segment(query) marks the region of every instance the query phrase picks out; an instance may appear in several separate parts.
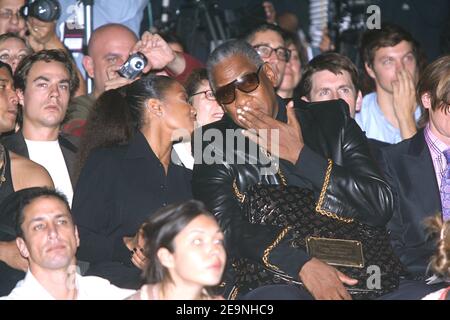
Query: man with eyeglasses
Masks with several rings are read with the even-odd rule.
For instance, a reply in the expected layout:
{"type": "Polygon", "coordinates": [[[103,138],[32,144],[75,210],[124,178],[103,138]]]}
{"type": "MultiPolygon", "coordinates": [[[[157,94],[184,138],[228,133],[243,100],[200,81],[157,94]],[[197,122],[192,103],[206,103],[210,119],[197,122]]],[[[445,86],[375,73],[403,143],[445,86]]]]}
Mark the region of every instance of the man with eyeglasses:
{"type": "MultiPolygon", "coordinates": [[[[303,282],[307,290],[293,285],[275,285],[251,298],[274,299],[351,299],[344,285],[355,285],[357,281],[346,276],[333,267],[309,255],[304,251],[292,248],[289,243],[293,233],[277,227],[250,224],[246,219],[234,190],[244,192],[253,184],[280,184],[282,180],[276,170],[263,172],[262,154],[253,155],[252,150],[258,150],[258,146],[252,147],[256,143],[265,150],[268,160],[276,163],[289,184],[313,190],[316,199],[323,199],[318,205],[322,211],[334,214],[342,218],[354,218],[364,223],[375,226],[384,226],[391,216],[393,208],[393,196],[390,188],[381,175],[370,155],[365,136],[356,123],[350,116],[347,105],[339,100],[316,103],[312,105],[300,100],[291,103],[286,107],[282,99],[276,95],[274,90],[278,77],[271,64],[265,63],[251,45],[243,41],[230,41],[220,46],[210,55],[207,65],[211,87],[219,104],[224,108],[226,114],[221,120],[203,127],[201,133],[195,132],[193,151],[200,142],[202,146],[202,156],[213,150],[224,157],[215,158],[213,163],[196,153],[193,175],[193,196],[204,202],[210,211],[216,215],[225,233],[228,253],[231,261],[236,258],[244,258],[260,262],[266,268],[277,267],[279,271],[303,282]],[[239,139],[241,133],[248,138],[244,146],[229,143],[229,132],[239,139]],[[218,132],[223,135],[223,143],[218,139],[211,140],[211,134],[218,132]],[[276,131],[279,137],[278,144],[271,144],[272,136],[276,131]],[[266,129],[266,140],[263,131],[251,131],[266,129]]],[[[232,289],[230,297],[237,292],[232,289]]],[[[233,285],[233,281],[228,281],[228,285],[233,285]]]]}
{"type": "Polygon", "coordinates": [[[284,36],[283,38],[284,32],[280,27],[272,24],[264,23],[257,27],[248,34],[245,39],[258,53],[264,62],[269,63],[275,72],[276,79],[276,83],[275,87],[279,87],[283,78],[287,62],[289,61],[291,52],[285,45],[284,36]]]}
{"type": "Polygon", "coordinates": [[[26,29],[25,21],[20,14],[20,8],[25,4],[25,0],[0,0],[0,35],[8,32],[15,33],[24,38],[26,29]]]}

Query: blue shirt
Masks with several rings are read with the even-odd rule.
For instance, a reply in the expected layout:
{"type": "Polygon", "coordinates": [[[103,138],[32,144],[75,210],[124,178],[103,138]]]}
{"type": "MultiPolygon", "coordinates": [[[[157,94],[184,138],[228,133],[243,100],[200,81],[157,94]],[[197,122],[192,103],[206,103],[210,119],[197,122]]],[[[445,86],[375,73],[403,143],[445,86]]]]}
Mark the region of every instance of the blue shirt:
{"type": "MultiPolygon", "coordinates": [[[[364,96],[360,113],[356,113],[355,118],[356,121],[363,131],[365,131],[367,137],[392,144],[397,143],[403,140],[400,133],[400,129],[395,127],[386,119],[377,102],[377,96],[376,92],[374,92],[364,96]]],[[[416,107],[415,116],[416,123],[420,117],[421,113],[420,107],[416,107]]]]}

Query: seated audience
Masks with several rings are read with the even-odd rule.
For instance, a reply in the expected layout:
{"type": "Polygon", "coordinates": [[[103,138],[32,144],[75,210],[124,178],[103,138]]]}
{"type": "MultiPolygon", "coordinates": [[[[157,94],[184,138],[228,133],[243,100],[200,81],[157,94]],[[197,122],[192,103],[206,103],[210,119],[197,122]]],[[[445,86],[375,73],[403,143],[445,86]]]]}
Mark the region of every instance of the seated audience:
{"type": "Polygon", "coordinates": [[[219,284],[225,265],[226,256],[223,244],[223,234],[214,216],[208,212],[201,202],[191,200],[185,203],[170,205],[153,214],[145,223],[142,230],[142,234],[144,241],[144,254],[148,259],[143,274],[146,284],[130,299],[149,300],[182,300],[221,299],[212,293],[211,287],[219,284]]]}
{"type": "MultiPolygon", "coordinates": [[[[16,191],[30,187],[41,186],[46,186],[53,187],[53,183],[48,173],[44,168],[30,160],[8,150],[4,145],[0,143],[0,241],[0,296],[10,292],[18,280],[22,279],[28,266],[27,261],[21,257],[16,245],[15,244],[14,226],[12,214],[8,208],[9,197],[16,191]]],[[[18,110],[18,98],[15,91],[12,76],[12,71],[10,66],[0,61],[0,135],[13,130],[15,123],[18,110]]]]}
{"type": "Polygon", "coordinates": [[[107,280],[96,277],[83,277],[77,273],[75,253],[79,244],[78,232],[71,215],[68,201],[64,195],[52,189],[35,187],[23,191],[15,222],[16,242],[22,256],[28,260],[29,268],[24,279],[18,282],[16,286],[5,299],[12,300],[76,300],[123,299],[133,293],[133,290],[120,289],[110,284],[107,280]]]}
{"type": "Polygon", "coordinates": [[[74,94],[79,84],[79,80],[68,55],[63,50],[43,50],[25,57],[19,65],[14,76],[14,83],[21,106],[23,118],[20,130],[12,134],[2,137],[2,143],[11,150],[45,167],[51,176],[56,188],[64,193],[71,204],[75,182],[73,172],[77,151],[78,139],[61,133],[61,124],[65,116],[70,99],[74,94]]]}
{"type": "MultiPolygon", "coordinates": [[[[105,131],[104,123],[108,123],[108,107],[123,108],[122,113],[127,115],[121,118],[124,123],[120,124],[124,128],[131,131],[133,135],[126,145],[120,145],[98,148],[94,145],[90,145],[91,152],[84,164],[80,165],[82,169],[75,192],[73,204],[73,212],[80,232],[81,244],[78,256],[81,260],[91,263],[88,273],[101,276],[122,287],[135,288],[140,287],[140,270],[144,265],[146,259],[141,253],[137,241],[140,227],[152,212],[173,202],[184,201],[191,198],[191,171],[174,163],[171,156],[172,143],[190,135],[194,129],[195,112],[191,105],[187,102],[188,98],[183,86],[173,79],[165,76],[147,75],[124,87],[107,91],[99,99],[99,103],[106,104],[97,110],[105,112],[104,121],[100,123],[93,122],[87,125],[93,127],[85,141],[92,139],[100,132],[105,131]]],[[[108,144],[108,136],[103,134],[104,141],[95,137],[98,145],[103,146],[108,144]]],[[[120,113],[114,112],[112,117],[120,113]]]]}
{"type": "Polygon", "coordinates": [[[421,113],[415,98],[415,90],[419,74],[420,48],[418,44],[408,32],[395,25],[385,25],[378,29],[367,30],[363,35],[361,42],[361,54],[367,75],[375,82],[375,91],[364,96],[362,103],[361,111],[357,113],[355,119],[366,135],[370,138],[389,143],[397,143],[414,135],[417,131],[417,122],[421,113]]]}
{"type": "Polygon", "coordinates": [[[425,278],[430,258],[435,250],[435,239],[428,236],[423,221],[437,212],[442,212],[445,221],[450,219],[450,208],[448,190],[450,186],[450,151],[449,107],[450,99],[450,54],[436,60],[427,67],[420,78],[417,87],[417,102],[425,109],[420,122],[426,125],[416,133],[413,137],[395,145],[381,149],[382,166],[387,180],[391,186],[395,195],[394,202],[394,214],[388,225],[391,236],[391,241],[395,251],[409,271],[418,278],[425,278]]]}

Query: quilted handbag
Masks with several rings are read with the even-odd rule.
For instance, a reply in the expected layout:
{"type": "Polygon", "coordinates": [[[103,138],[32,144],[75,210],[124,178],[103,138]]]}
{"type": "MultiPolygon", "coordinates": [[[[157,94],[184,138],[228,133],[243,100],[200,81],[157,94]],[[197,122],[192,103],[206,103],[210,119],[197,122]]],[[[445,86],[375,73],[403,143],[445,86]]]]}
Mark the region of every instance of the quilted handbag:
{"type": "MultiPolygon", "coordinates": [[[[389,236],[384,227],[375,227],[364,224],[352,219],[348,219],[326,212],[321,212],[315,204],[314,194],[311,190],[294,186],[257,184],[250,187],[244,194],[240,194],[235,183],[235,194],[241,202],[242,209],[250,223],[257,224],[278,226],[290,231],[289,242],[291,247],[301,249],[313,256],[332,265],[345,274],[358,280],[358,285],[346,287],[354,299],[371,299],[392,291],[398,287],[401,276],[406,275],[406,270],[394,253],[389,240],[389,236]]],[[[276,267],[270,268],[262,263],[258,263],[242,258],[234,260],[232,264],[236,274],[236,286],[241,294],[263,285],[292,283],[302,285],[300,281],[280,271],[276,267]]]]}

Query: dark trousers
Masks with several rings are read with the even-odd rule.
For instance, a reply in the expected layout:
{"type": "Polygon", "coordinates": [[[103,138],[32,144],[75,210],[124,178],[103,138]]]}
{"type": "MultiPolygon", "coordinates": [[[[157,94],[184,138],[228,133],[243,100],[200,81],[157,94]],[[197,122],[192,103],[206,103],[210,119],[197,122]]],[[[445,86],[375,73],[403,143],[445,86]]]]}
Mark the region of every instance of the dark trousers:
{"type": "MultiPolygon", "coordinates": [[[[294,285],[270,285],[268,286],[263,286],[251,291],[241,298],[244,300],[314,300],[313,296],[303,287],[294,285]]],[[[377,300],[419,300],[430,293],[449,285],[447,284],[427,285],[425,282],[412,280],[401,280],[398,288],[394,291],[377,298],[377,300]]]]}

